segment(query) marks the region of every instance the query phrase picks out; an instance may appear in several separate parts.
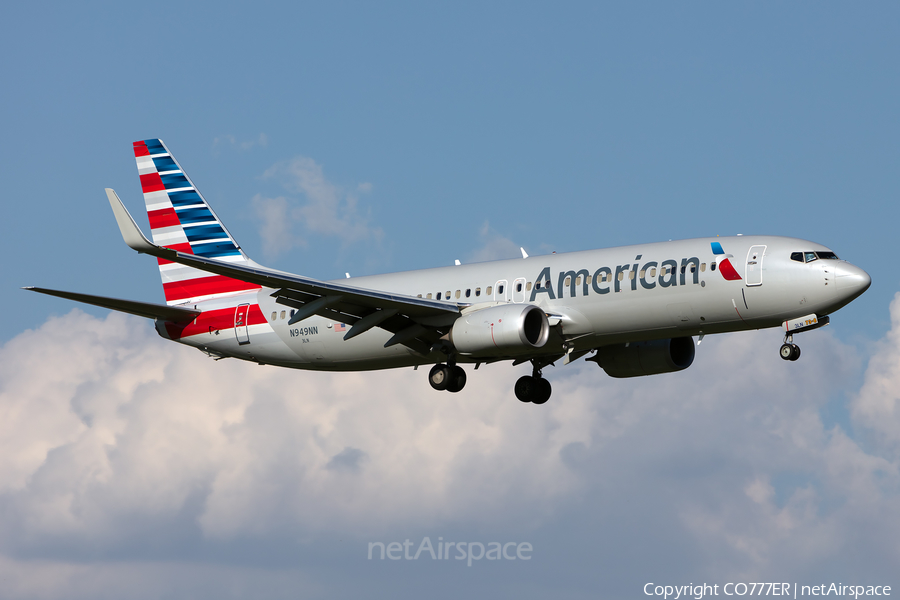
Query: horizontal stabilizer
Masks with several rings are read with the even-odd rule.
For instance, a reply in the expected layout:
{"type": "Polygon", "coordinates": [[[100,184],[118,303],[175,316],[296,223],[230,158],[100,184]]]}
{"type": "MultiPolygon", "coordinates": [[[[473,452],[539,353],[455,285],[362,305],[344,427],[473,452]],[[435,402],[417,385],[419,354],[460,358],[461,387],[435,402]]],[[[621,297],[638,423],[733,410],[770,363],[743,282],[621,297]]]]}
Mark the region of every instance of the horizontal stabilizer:
{"type": "Polygon", "coordinates": [[[185,308],[97,296],[35,287],[25,287],[24,289],[76,301],[152,319],[160,319],[172,322],[184,322],[191,321],[201,314],[202,311],[185,308]]]}

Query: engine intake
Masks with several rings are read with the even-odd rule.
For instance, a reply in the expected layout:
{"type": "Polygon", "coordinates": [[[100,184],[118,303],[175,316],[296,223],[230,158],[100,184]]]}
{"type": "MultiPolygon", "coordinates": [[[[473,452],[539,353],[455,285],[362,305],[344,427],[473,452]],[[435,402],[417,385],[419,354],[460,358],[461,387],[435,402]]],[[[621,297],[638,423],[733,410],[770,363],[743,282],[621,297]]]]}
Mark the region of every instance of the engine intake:
{"type": "Polygon", "coordinates": [[[549,323],[545,312],[535,305],[521,304],[506,304],[478,310],[459,317],[454,323],[450,333],[450,339],[457,351],[464,355],[481,356],[510,356],[525,353],[544,346],[549,336],[549,323]]]}
{"type": "Polygon", "coordinates": [[[606,346],[599,348],[595,357],[591,358],[612,377],[623,378],[659,374],[684,370],[692,364],[695,354],[695,348],[692,336],[670,339],[656,340],[606,346]]]}

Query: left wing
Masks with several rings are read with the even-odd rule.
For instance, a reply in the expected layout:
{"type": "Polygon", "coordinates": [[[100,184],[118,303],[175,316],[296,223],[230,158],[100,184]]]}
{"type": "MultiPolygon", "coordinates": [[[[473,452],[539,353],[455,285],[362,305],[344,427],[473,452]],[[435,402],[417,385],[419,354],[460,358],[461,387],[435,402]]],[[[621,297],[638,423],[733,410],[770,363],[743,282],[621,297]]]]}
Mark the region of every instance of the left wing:
{"type": "Polygon", "coordinates": [[[272,295],[278,303],[297,309],[291,320],[291,324],[314,315],[319,315],[353,325],[343,339],[349,339],[376,326],[395,334],[384,346],[402,344],[421,354],[427,354],[434,343],[446,334],[466,304],[439,301],[321,281],[266,268],[251,262],[247,264],[226,263],[215,259],[182,252],[154,244],[145,237],[114,191],[107,187],[106,192],[124,240],[129,247],[141,253],[276,290],[272,295]]]}
{"type": "Polygon", "coordinates": [[[173,322],[186,322],[191,321],[201,314],[201,311],[187,308],[98,296],[29,286],[22,289],[72,300],[143,317],[155,319],[161,319],[173,322]]]}

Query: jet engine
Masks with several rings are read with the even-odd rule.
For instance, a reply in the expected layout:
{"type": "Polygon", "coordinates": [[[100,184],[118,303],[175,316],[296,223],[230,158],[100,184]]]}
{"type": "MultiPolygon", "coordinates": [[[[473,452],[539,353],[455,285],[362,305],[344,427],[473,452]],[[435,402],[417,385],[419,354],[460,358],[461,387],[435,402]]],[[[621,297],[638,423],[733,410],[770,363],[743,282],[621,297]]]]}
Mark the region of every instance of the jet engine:
{"type": "Polygon", "coordinates": [[[545,312],[535,305],[521,304],[506,304],[482,309],[463,315],[456,320],[451,330],[450,339],[457,351],[464,355],[485,356],[509,356],[525,353],[541,347],[547,342],[549,334],[549,323],[545,312]]]}
{"type": "Polygon", "coordinates": [[[590,359],[598,363],[611,377],[624,378],[674,372],[688,368],[692,364],[695,354],[695,348],[692,336],[679,338],[636,342],[599,347],[596,356],[590,359]]]}

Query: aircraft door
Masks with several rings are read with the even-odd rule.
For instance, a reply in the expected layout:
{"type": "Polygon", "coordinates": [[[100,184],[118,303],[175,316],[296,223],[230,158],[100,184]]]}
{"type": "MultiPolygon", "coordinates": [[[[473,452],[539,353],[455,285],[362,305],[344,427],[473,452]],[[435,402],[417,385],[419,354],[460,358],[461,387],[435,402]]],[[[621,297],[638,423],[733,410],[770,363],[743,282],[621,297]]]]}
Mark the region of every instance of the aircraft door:
{"type": "Polygon", "coordinates": [[[745,274],[746,274],[746,286],[757,286],[762,284],[762,272],[763,260],[766,248],[766,245],[755,245],[750,248],[748,252],[745,274]]]}
{"type": "Polygon", "coordinates": [[[512,288],[512,292],[513,302],[517,303],[521,303],[525,301],[526,283],[525,278],[517,278],[514,282],[512,288]]]}
{"type": "Polygon", "coordinates": [[[236,307],[234,321],[235,333],[237,341],[241,345],[250,343],[248,330],[249,304],[241,304],[236,307]]]}
{"type": "Polygon", "coordinates": [[[502,302],[508,302],[510,294],[507,280],[501,280],[496,283],[495,292],[495,301],[502,302]]]}

